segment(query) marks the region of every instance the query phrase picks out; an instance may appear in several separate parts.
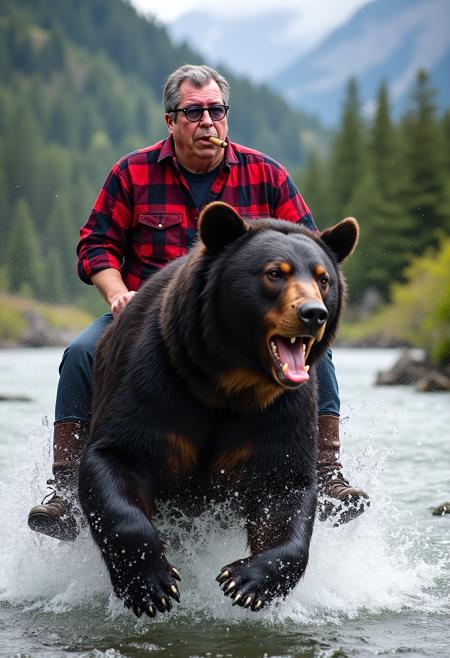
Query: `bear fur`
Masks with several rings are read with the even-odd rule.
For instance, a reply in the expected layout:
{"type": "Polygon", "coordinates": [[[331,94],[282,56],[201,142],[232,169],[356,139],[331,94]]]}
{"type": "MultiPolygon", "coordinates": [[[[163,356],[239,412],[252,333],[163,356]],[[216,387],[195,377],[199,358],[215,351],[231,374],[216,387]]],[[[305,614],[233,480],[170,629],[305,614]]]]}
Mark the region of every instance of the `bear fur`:
{"type": "Polygon", "coordinates": [[[97,348],[94,376],[94,402],[90,437],[81,462],[79,488],[82,507],[109,572],[115,593],[138,615],[169,611],[172,597],[179,602],[178,571],[168,560],[152,519],[159,500],[173,502],[191,514],[201,513],[205,504],[233,500],[246,525],[250,555],[223,567],[217,579],[233,603],[256,611],[275,597],[285,597],[298,582],[306,569],[316,507],[316,461],[317,399],[314,364],[329,346],[335,334],[344,296],[344,282],[338,264],[351,253],[358,239],[358,223],[351,217],[317,235],[296,224],[274,219],[243,220],[229,205],[217,202],[206,207],[199,218],[199,243],[185,256],[174,261],[148,281],[109,328],[97,348]]]}

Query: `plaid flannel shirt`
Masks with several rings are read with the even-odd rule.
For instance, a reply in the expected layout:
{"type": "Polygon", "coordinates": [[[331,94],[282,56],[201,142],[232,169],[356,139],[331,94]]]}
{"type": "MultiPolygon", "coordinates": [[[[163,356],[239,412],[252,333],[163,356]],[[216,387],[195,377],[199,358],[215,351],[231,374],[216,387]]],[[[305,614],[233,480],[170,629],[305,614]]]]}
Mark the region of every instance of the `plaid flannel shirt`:
{"type": "MultiPolygon", "coordinates": [[[[110,267],[120,270],[128,290],[137,290],[147,278],[170,261],[186,253],[196,240],[199,212],[185,179],[179,168],[175,154],[173,141],[170,137],[155,144],[125,156],[113,167],[102,188],[87,222],[81,227],[78,249],[78,274],[85,283],[91,283],[90,277],[97,272],[110,267]]],[[[317,230],[309,210],[285,169],[274,160],[254,150],[229,142],[221,168],[211,187],[206,203],[217,200],[230,204],[245,218],[273,217],[301,223],[313,231],[317,230]]]]}

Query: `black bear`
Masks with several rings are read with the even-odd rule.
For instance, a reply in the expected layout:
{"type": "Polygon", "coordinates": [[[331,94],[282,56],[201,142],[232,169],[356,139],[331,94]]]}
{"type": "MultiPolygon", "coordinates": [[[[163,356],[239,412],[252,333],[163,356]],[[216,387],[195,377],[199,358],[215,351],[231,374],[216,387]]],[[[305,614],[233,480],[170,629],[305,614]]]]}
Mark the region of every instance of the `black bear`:
{"type": "Polygon", "coordinates": [[[358,239],[358,223],[351,217],[317,235],[295,224],[276,219],[243,220],[229,205],[218,202],[206,206],[199,219],[199,241],[189,254],[172,262],[149,280],[111,326],[97,348],[94,378],[94,397],[91,433],[80,466],[80,501],[107,566],[115,592],[138,616],[171,610],[171,597],[179,602],[178,570],[166,560],[164,546],[152,521],[158,501],[174,501],[193,515],[200,512],[205,504],[234,499],[238,513],[245,518],[250,555],[223,567],[216,579],[235,604],[257,611],[273,598],[286,596],[306,570],[317,499],[315,478],[317,406],[314,363],[325,352],[335,334],[344,295],[344,282],[338,263],[351,253],[358,239]]]}

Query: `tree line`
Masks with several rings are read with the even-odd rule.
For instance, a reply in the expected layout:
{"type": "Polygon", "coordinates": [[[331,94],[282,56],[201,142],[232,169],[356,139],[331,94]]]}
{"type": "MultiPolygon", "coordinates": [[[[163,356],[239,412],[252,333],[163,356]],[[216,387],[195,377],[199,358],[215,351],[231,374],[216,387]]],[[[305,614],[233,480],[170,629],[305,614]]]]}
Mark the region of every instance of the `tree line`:
{"type": "Polygon", "coordinates": [[[372,120],[364,121],[358,97],[358,84],[354,78],[348,82],[340,123],[329,152],[324,157],[312,151],[305,167],[296,174],[295,178],[312,210],[318,224],[323,227],[333,224],[342,217],[351,215],[359,218],[361,229],[360,243],[345,267],[350,293],[350,301],[354,304],[360,303],[369,291],[375,292],[381,301],[389,301],[393,284],[405,280],[407,265],[422,254],[427,247],[438,246],[445,236],[450,234],[450,111],[438,117],[434,98],[436,93],[426,71],[418,71],[408,108],[400,121],[394,122],[391,117],[388,87],[384,84],[380,85],[372,120]]]}

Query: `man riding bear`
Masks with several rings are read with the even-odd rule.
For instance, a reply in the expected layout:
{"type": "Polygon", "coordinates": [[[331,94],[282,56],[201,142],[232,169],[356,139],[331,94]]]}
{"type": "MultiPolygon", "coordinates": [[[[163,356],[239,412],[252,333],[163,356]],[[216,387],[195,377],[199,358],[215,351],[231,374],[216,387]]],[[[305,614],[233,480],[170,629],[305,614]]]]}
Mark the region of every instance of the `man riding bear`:
{"type": "MultiPolygon", "coordinates": [[[[82,228],[78,251],[78,271],[82,280],[95,286],[111,307],[111,312],[100,317],[74,340],[65,351],[61,364],[55,411],[53,480],[55,489],[51,497],[30,510],[28,521],[32,529],[63,540],[73,540],[79,532],[73,494],[76,489],[80,456],[87,439],[91,418],[92,372],[96,344],[114,317],[121,313],[146,280],[174,259],[186,254],[197,238],[199,213],[207,203],[218,200],[228,203],[244,218],[271,217],[297,223],[317,232],[309,210],[285,169],[271,158],[229,140],[227,118],[230,87],[224,77],[209,67],[185,65],[170,74],[164,89],[165,118],[169,134],[166,139],[124,157],[113,167],[104,184],[88,220],[82,228]],[[226,142],[226,148],[210,143],[210,135],[226,142]]],[[[318,481],[321,492],[335,502],[325,511],[345,521],[364,511],[366,494],[359,488],[351,486],[343,475],[339,457],[339,395],[331,354],[329,350],[317,364],[319,393],[318,428],[318,481]]]]}

